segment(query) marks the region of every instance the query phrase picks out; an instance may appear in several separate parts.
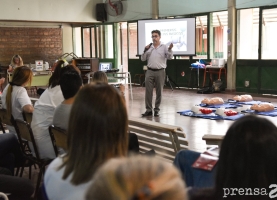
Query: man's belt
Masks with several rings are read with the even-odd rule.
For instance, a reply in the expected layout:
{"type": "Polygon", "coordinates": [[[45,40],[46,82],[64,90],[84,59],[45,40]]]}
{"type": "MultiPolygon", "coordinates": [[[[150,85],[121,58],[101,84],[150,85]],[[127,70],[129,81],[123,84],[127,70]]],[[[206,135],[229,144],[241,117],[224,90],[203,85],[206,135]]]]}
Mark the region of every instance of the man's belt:
{"type": "Polygon", "coordinates": [[[147,67],[148,70],[155,71],[164,70],[164,68],[156,69],[151,68],[147,67]]]}

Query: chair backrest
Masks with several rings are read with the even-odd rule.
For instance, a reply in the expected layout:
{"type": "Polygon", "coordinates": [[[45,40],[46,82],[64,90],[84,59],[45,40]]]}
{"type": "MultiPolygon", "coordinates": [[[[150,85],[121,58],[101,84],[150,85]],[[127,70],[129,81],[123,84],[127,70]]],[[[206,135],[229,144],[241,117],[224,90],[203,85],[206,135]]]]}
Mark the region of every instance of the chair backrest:
{"type": "Polygon", "coordinates": [[[185,139],[185,135],[182,131],[182,128],[176,126],[168,125],[138,118],[134,118],[130,117],[129,120],[129,131],[133,132],[133,133],[137,134],[139,140],[140,152],[144,153],[152,149],[155,150],[157,156],[163,158],[168,161],[173,161],[177,153],[181,149],[187,149],[188,142],[185,139]]]}
{"type": "Polygon", "coordinates": [[[40,158],[37,145],[31,128],[29,123],[28,123],[25,121],[19,120],[21,119],[16,119],[15,122],[15,126],[18,128],[17,133],[20,144],[23,150],[24,148],[23,139],[28,141],[32,143],[35,155],[37,159],[41,159],[40,158]]]}
{"type": "Polygon", "coordinates": [[[49,126],[49,132],[52,142],[53,146],[56,156],[58,156],[58,148],[56,147],[60,147],[64,150],[67,151],[67,137],[66,130],[60,128],[53,125],[49,126]]]}
{"type": "Polygon", "coordinates": [[[23,111],[22,113],[24,121],[25,121],[30,124],[31,124],[33,115],[33,113],[28,113],[23,111]]]}

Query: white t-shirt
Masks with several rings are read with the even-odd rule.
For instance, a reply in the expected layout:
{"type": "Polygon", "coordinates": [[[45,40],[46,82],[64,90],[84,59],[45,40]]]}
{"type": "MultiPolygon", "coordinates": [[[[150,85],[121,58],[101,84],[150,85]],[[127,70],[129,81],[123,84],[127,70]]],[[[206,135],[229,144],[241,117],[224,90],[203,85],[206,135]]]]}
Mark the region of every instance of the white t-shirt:
{"type": "Polygon", "coordinates": [[[72,174],[69,175],[66,180],[63,180],[62,178],[64,171],[64,166],[61,170],[57,170],[62,163],[62,157],[57,157],[48,167],[45,174],[44,181],[45,190],[47,195],[48,199],[55,200],[84,200],[87,191],[89,186],[91,185],[92,181],[90,181],[86,183],[78,185],[73,185],[70,181],[72,178],[72,174]]]}
{"type": "MultiPolygon", "coordinates": [[[[52,124],[54,113],[55,108],[63,101],[64,101],[64,98],[62,94],[60,86],[56,86],[53,88],[47,88],[42,94],[39,99],[35,104],[34,109],[31,125],[32,130],[34,135],[34,137],[37,143],[39,153],[41,158],[51,158],[51,159],[56,157],[55,154],[49,133],[48,127],[52,124]]],[[[32,150],[32,146],[30,146],[31,148],[32,150]]]]}
{"type": "MultiPolygon", "coordinates": [[[[31,101],[25,88],[21,86],[13,86],[13,90],[11,96],[12,114],[14,118],[15,119],[19,119],[23,120],[22,112],[25,105],[32,105],[31,101]]],[[[1,101],[2,99],[2,107],[6,109],[6,100],[7,92],[9,85],[9,83],[5,88],[2,94],[1,101]]]]}
{"type": "Polygon", "coordinates": [[[49,107],[47,106],[56,108],[64,99],[60,86],[59,85],[52,88],[50,87],[45,90],[40,97],[36,102],[34,107],[35,109],[41,107],[42,106],[49,107]]]}

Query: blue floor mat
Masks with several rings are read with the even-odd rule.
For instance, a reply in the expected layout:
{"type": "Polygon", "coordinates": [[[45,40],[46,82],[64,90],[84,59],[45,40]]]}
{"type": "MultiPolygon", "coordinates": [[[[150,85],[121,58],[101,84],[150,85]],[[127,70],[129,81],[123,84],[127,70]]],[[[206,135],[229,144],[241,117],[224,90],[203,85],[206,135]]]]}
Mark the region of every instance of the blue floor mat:
{"type": "Polygon", "coordinates": [[[266,112],[258,112],[254,110],[247,110],[241,112],[248,113],[259,115],[267,116],[276,117],[277,115],[277,109],[274,109],[274,110],[266,112]]]}
{"type": "Polygon", "coordinates": [[[200,118],[206,119],[219,120],[236,120],[243,116],[245,115],[240,113],[239,114],[232,116],[221,116],[216,114],[215,111],[213,113],[207,114],[196,114],[192,111],[190,110],[183,110],[185,111],[176,112],[183,116],[195,117],[200,118]]]}

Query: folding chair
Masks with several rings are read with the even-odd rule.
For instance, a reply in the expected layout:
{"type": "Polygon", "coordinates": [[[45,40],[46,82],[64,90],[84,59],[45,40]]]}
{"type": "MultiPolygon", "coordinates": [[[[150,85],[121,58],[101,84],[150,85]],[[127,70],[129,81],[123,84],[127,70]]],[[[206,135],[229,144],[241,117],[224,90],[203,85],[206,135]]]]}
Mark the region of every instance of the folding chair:
{"type": "Polygon", "coordinates": [[[10,125],[10,126],[14,126],[14,119],[12,115],[10,116],[9,117],[6,109],[0,109],[0,127],[4,134],[5,133],[6,133],[5,129],[3,124],[10,125]]]}
{"type": "Polygon", "coordinates": [[[24,121],[25,121],[30,124],[31,124],[33,115],[33,113],[28,113],[23,111],[22,113],[24,121]]]}
{"type": "Polygon", "coordinates": [[[39,154],[37,145],[31,128],[29,123],[26,122],[19,119],[15,119],[15,124],[18,130],[17,132],[19,141],[22,149],[23,148],[24,150],[24,146],[23,139],[28,141],[32,143],[35,155],[29,154],[24,151],[23,151],[27,159],[32,162],[38,165],[39,169],[39,172],[36,186],[35,193],[35,199],[36,199],[39,189],[40,183],[44,173],[45,173],[45,167],[49,164],[51,163],[52,159],[41,159],[39,154]]]}
{"type": "Polygon", "coordinates": [[[49,126],[49,132],[53,146],[56,156],[58,156],[58,147],[60,147],[64,150],[66,151],[68,149],[67,146],[67,137],[66,130],[60,128],[53,125],[49,126]]]}

